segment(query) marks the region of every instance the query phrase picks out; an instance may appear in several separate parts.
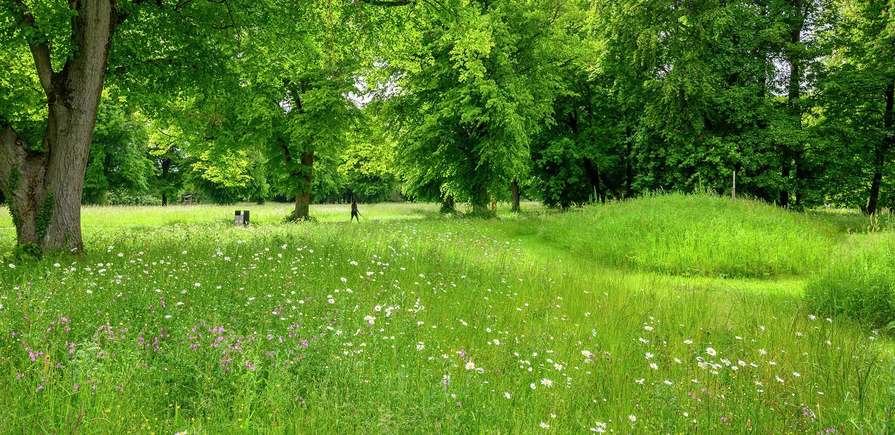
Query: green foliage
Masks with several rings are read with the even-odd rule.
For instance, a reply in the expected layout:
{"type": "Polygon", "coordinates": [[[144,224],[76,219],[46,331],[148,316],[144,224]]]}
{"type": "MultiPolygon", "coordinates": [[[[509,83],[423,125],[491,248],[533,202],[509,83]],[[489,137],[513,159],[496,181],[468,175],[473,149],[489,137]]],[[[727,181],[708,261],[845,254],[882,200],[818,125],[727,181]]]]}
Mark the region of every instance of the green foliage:
{"type": "Polygon", "coordinates": [[[181,193],[187,188],[188,180],[194,176],[191,172],[193,160],[185,150],[188,140],[176,126],[171,126],[167,128],[162,128],[153,123],[149,129],[149,139],[147,156],[151,162],[153,176],[150,179],[150,189],[166,206],[169,201],[176,201],[181,193]]]}
{"type": "Polygon", "coordinates": [[[538,185],[545,205],[556,207],[567,208],[573,205],[581,205],[592,200],[595,186],[587,170],[587,166],[581,161],[588,157],[582,156],[582,150],[571,138],[561,138],[549,142],[544,148],[540,149],[533,156],[535,163],[535,171],[539,181],[538,185]]]}
{"type": "Polygon", "coordinates": [[[110,190],[128,191],[136,195],[145,194],[149,188],[149,181],[152,176],[151,165],[146,145],[149,139],[147,132],[147,121],[137,114],[128,113],[126,103],[123,99],[109,97],[101,104],[90,152],[90,157],[85,177],[82,201],[87,204],[105,204],[110,190]]]}
{"type": "Polygon", "coordinates": [[[892,332],[895,328],[895,238],[891,233],[876,234],[863,245],[851,252],[840,253],[842,259],[821,273],[809,282],[806,289],[806,301],[813,312],[828,316],[845,316],[856,320],[874,328],[879,328],[892,332]]]}
{"type": "Polygon", "coordinates": [[[105,197],[105,204],[112,206],[158,206],[162,205],[162,201],[160,197],[147,193],[139,194],[126,190],[110,190],[105,197]]]}
{"type": "Polygon", "coordinates": [[[876,152],[883,151],[882,168],[884,175],[881,204],[894,205],[891,161],[893,126],[886,126],[886,88],[895,82],[895,32],[892,27],[891,10],[887,11],[884,2],[862,1],[838,3],[826,17],[832,30],[823,34],[823,42],[835,50],[820,72],[818,108],[813,120],[826,139],[819,143],[818,159],[823,168],[819,181],[824,187],[828,202],[854,207],[867,206],[867,193],[875,166],[876,152]]]}
{"type": "MultiPolygon", "coordinates": [[[[792,199],[800,208],[818,205],[865,206],[871,178],[881,172],[881,204],[892,205],[892,125],[886,123],[884,90],[895,78],[890,11],[884,2],[703,1],[682,3],[664,0],[636,7],[624,2],[557,2],[552,0],[429,2],[389,8],[353,1],[312,1],[299,4],[234,0],[226,2],[122,2],[108,67],[108,84],[85,181],[84,202],[101,203],[112,189],[173,199],[192,190],[223,201],[289,199],[310,189],[314,200],[339,201],[355,195],[369,201],[392,197],[396,182],[410,199],[440,200],[446,195],[484,210],[491,199],[508,199],[510,180],[519,180],[529,194],[561,209],[598,200],[626,198],[659,190],[729,192],[736,171],[738,193],[772,202],[792,199]],[[301,164],[302,154],[313,153],[314,165],[301,164]]],[[[0,76],[0,113],[34,150],[41,148],[47,110],[27,42],[50,41],[56,68],[73,55],[69,24],[71,9],[58,1],[25,2],[35,15],[35,27],[17,25],[17,10],[12,4],[0,9],[2,52],[0,64],[8,73],[0,76]]]]}
{"type": "MultiPolygon", "coordinates": [[[[399,173],[396,167],[396,155],[397,143],[384,133],[378,119],[372,119],[367,129],[361,129],[351,134],[349,143],[341,153],[338,173],[341,178],[342,188],[345,193],[342,197],[349,197],[353,195],[361,202],[378,202],[390,199],[400,189],[399,182],[399,173]]],[[[372,111],[368,107],[367,112],[372,111]]]]}
{"type": "Polygon", "coordinates": [[[199,114],[185,132],[189,138],[187,148],[198,158],[192,168],[201,173],[196,184],[204,189],[215,186],[215,197],[264,199],[272,195],[286,199],[313,191],[313,197],[331,197],[340,191],[342,181],[336,170],[341,152],[348,142],[347,133],[358,117],[359,109],[348,95],[356,91],[362,67],[373,61],[364,54],[363,43],[355,34],[369,24],[358,3],[349,2],[332,2],[314,1],[299,5],[271,3],[239,11],[241,18],[253,22],[264,22],[263,26],[247,27],[238,55],[227,58],[221,69],[226,78],[218,83],[221,93],[205,93],[204,98],[183,102],[178,117],[199,114]],[[298,28],[297,32],[284,30],[298,28]]]}
{"type": "Polygon", "coordinates": [[[667,1],[632,8],[626,2],[595,2],[592,9],[581,14],[566,11],[566,22],[576,23],[578,43],[572,44],[562,71],[566,92],[554,100],[553,121],[532,144],[532,174],[545,202],[563,207],[599,198],[620,198],[660,190],[730,192],[734,170],[737,174],[737,192],[768,201],[793,200],[799,207],[827,204],[854,206],[866,204],[868,185],[878,167],[884,175],[882,201],[891,205],[889,190],[892,123],[885,124],[885,87],[895,81],[892,31],[885,26],[891,12],[881,2],[693,2],[681,4],[667,1]]]}
{"type": "Polygon", "coordinates": [[[773,78],[782,72],[772,59],[783,43],[783,34],[774,30],[779,23],[764,9],[745,1],[730,2],[696,2],[670,8],[670,2],[661,2],[642,8],[629,8],[620,3],[602,2],[592,25],[598,41],[606,41],[595,49],[602,60],[595,69],[598,79],[588,92],[607,92],[609,102],[594,105],[596,110],[583,117],[581,129],[596,128],[597,137],[607,138],[604,125],[622,125],[622,130],[608,133],[615,144],[594,155],[610,157],[604,169],[623,180],[620,194],[631,195],[632,191],[647,192],[658,189],[690,191],[708,189],[719,193],[729,191],[733,169],[738,171],[738,191],[772,201],[783,185],[777,174],[780,160],[774,147],[780,143],[770,127],[781,114],[768,95],[775,92],[773,78]]]}
{"type": "Polygon", "coordinates": [[[404,55],[407,60],[399,64],[401,93],[395,102],[395,109],[401,116],[398,156],[407,190],[410,195],[432,199],[447,194],[484,210],[492,190],[506,191],[512,179],[525,171],[532,136],[550,119],[552,100],[562,87],[556,64],[564,60],[554,49],[561,42],[563,31],[551,22],[561,11],[561,6],[548,1],[495,3],[461,2],[448,14],[431,14],[408,36],[412,42],[404,55]]]}
{"type": "Polygon", "coordinates": [[[21,37],[21,30],[14,24],[16,20],[9,10],[11,6],[0,5],[0,71],[4,71],[0,76],[0,126],[6,121],[23,137],[30,148],[36,149],[42,146],[41,138],[46,125],[46,107],[42,105],[44,98],[37,76],[33,71],[34,65],[25,39],[21,37]]]}
{"type": "Polygon", "coordinates": [[[253,179],[249,174],[249,168],[252,163],[245,152],[227,152],[220,155],[213,155],[210,153],[203,153],[193,164],[191,169],[204,181],[206,181],[213,185],[234,189],[243,188],[247,186],[253,179]]]}
{"type": "Polygon", "coordinates": [[[102,147],[98,146],[92,147],[90,154],[90,160],[86,171],[84,183],[84,190],[82,196],[82,201],[86,204],[103,204],[105,201],[105,196],[109,189],[109,184],[104,172],[104,164],[106,156],[105,151],[102,147]]]}

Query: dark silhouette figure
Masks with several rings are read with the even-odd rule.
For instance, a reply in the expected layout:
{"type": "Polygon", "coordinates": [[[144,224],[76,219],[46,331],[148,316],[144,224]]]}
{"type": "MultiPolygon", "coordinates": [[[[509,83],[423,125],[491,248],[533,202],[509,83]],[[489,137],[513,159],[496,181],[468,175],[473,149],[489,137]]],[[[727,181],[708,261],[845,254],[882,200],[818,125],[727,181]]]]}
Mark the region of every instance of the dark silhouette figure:
{"type": "Polygon", "coordinates": [[[359,217],[360,215],[358,210],[358,206],[355,198],[353,197],[352,196],[351,209],[351,217],[350,222],[357,218],[358,224],[359,222],[359,217]]]}

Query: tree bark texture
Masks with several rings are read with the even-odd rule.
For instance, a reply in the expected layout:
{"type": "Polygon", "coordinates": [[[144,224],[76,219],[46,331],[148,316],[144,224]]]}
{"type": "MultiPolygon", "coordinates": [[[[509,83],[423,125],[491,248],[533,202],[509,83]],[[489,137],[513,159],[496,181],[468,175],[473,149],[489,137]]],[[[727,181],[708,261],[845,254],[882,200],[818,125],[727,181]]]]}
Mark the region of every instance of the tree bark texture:
{"type": "MultiPolygon", "coordinates": [[[[70,58],[58,73],[51,68],[49,44],[37,37],[28,42],[41,85],[46,95],[48,111],[45,133],[41,144],[28,143],[17,134],[10,123],[0,120],[0,187],[7,198],[16,228],[18,246],[41,251],[79,251],[83,249],[80,220],[80,207],[87,161],[105,76],[110,42],[117,20],[116,13],[111,0],[80,0],[71,4],[77,9],[71,21],[72,40],[76,48],[74,57],[70,58]]],[[[17,2],[21,15],[21,26],[34,27],[34,18],[22,2],[17,2]]]]}
{"type": "Polygon", "coordinates": [[[517,179],[513,179],[511,185],[512,203],[511,210],[513,213],[517,213],[521,211],[520,203],[520,199],[521,195],[519,183],[517,179]]]}
{"type": "Polygon", "coordinates": [[[290,219],[296,221],[310,219],[309,208],[311,200],[311,195],[313,179],[313,165],[315,156],[313,151],[306,151],[301,154],[301,165],[300,169],[296,175],[297,187],[295,201],[295,208],[290,219]]]}

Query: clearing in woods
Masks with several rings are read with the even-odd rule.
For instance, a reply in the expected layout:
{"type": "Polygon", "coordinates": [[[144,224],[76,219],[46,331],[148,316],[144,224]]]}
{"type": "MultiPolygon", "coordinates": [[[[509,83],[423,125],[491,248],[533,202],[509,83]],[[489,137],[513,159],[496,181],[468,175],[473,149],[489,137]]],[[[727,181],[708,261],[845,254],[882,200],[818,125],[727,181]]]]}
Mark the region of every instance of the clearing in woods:
{"type": "MultiPolygon", "coordinates": [[[[891,339],[847,318],[816,314],[803,298],[804,288],[826,268],[864,246],[886,242],[885,229],[859,215],[789,212],[755,202],[670,194],[556,214],[527,203],[519,216],[500,208],[497,221],[439,217],[436,204],[361,204],[364,221],[350,225],[348,205],[311,207],[318,223],[282,224],[291,205],[190,206],[165,208],[86,207],[83,214],[87,252],[83,257],[51,257],[36,261],[7,260],[0,271],[0,415],[4,431],[177,432],[539,432],[808,432],[881,433],[893,430],[893,360],[891,339]],[[234,228],[232,212],[236,209],[251,209],[253,226],[234,228]]],[[[1,248],[11,252],[15,234],[7,217],[0,221],[1,248]]]]}

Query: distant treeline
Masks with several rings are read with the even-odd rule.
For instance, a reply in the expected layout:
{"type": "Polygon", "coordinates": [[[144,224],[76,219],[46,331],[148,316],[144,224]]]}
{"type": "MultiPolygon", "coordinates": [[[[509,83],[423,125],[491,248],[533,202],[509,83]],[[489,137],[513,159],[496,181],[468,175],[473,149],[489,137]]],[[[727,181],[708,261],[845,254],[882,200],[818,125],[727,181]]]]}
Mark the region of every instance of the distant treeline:
{"type": "MultiPolygon", "coordinates": [[[[891,7],[884,1],[831,1],[773,0],[718,2],[660,2],[632,9],[623,2],[598,2],[596,10],[572,4],[554,5],[540,13],[525,10],[525,5],[470,4],[459,21],[432,16],[421,32],[402,37],[413,42],[404,52],[389,52],[393,65],[377,64],[390,92],[380,92],[362,105],[346,96],[363,70],[359,63],[341,84],[328,91],[347,112],[331,114],[305,129],[340,129],[327,146],[315,149],[310,201],[382,201],[402,198],[487,203],[492,199],[511,200],[514,189],[526,197],[562,207],[659,190],[731,192],[734,180],[739,193],[787,206],[836,205],[874,210],[893,205],[892,151],[893,143],[892,96],[895,79],[895,43],[891,7]],[[488,32],[470,40],[462,34],[475,24],[488,32]],[[421,68],[408,68],[407,60],[422,56],[432,60],[421,68]],[[461,62],[456,55],[463,46],[469,58],[461,62]],[[490,49],[475,53],[476,45],[486,43],[490,49]]],[[[204,202],[295,200],[296,183],[276,146],[204,146],[184,130],[178,117],[162,121],[128,110],[126,103],[105,98],[91,149],[83,196],[85,203],[161,204],[181,201],[184,196],[204,202]]],[[[296,87],[285,86],[282,101],[298,101],[316,85],[310,78],[296,87]]],[[[215,106],[214,116],[236,116],[234,109],[215,106]]],[[[272,134],[264,139],[275,143],[283,138],[272,134]]],[[[215,128],[235,128],[227,120],[215,128]]]]}

